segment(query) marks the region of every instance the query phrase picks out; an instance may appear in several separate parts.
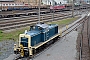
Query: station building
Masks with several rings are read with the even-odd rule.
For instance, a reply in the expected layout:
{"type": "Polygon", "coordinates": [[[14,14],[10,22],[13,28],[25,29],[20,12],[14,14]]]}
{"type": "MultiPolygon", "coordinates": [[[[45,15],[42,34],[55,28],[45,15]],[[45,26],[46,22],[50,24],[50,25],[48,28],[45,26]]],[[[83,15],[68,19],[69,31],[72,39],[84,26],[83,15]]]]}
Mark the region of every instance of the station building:
{"type": "MultiPolygon", "coordinates": [[[[14,2],[12,3],[24,3],[22,4],[27,3],[31,5],[38,5],[39,1],[39,0],[0,0],[0,4],[4,2],[10,3],[14,2]]],[[[40,0],[41,1],[43,0],[40,0]]]]}
{"type": "Polygon", "coordinates": [[[42,3],[48,5],[52,5],[56,3],[57,4],[66,4],[67,2],[67,0],[53,0],[55,1],[51,0],[42,0],[42,3]]]}
{"type": "MultiPolygon", "coordinates": [[[[15,2],[18,2],[27,3],[31,5],[37,5],[39,2],[39,0],[15,0],[15,2]]],[[[40,1],[41,1],[42,0],[40,0],[40,1]]]]}

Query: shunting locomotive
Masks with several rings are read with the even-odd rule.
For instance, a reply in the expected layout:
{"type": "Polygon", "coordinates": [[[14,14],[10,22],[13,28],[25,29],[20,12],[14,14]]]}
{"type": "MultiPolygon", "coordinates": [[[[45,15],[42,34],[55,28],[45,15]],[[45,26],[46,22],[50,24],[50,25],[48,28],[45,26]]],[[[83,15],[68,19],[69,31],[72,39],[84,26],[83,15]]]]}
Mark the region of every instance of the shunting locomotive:
{"type": "Polygon", "coordinates": [[[19,54],[22,56],[20,57],[29,56],[30,57],[35,55],[37,53],[41,51],[42,49],[50,44],[53,44],[51,43],[55,42],[56,38],[58,38],[59,37],[58,32],[58,25],[56,24],[50,24],[40,23],[38,24],[37,24],[33,26],[31,26],[29,31],[25,30],[25,32],[24,33],[19,35],[19,37],[18,44],[15,44],[14,47],[14,52],[15,54],[19,54]]]}

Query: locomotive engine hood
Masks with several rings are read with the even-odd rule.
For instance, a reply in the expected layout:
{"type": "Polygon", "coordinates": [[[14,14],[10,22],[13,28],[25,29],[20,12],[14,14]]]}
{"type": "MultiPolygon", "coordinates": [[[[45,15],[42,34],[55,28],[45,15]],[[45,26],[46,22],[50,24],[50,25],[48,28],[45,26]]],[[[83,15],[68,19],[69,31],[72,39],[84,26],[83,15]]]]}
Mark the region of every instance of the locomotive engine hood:
{"type": "Polygon", "coordinates": [[[45,32],[52,28],[59,25],[55,24],[48,24],[50,25],[46,24],[36,24],[35,26],[31,26],[29,31],[23,34],[31,35],[30,36],[32,37],[39,34],[43,32],[45,32]]]}

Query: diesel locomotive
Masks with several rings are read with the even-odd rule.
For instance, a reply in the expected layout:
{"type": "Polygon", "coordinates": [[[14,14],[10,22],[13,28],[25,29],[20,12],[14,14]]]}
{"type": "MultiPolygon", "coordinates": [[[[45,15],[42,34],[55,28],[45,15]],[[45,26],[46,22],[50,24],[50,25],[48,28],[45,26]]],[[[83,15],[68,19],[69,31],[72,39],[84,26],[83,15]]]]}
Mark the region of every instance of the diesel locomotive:
{"type": "Polygon", "coordinates": [[[56,41],[57,38],[59,37],[58,32],[58,25],[56,24],[50,24],[40,23],[33,26],[30,26],[30,30],[29,31],[25,30],[25,32],[19,35],[19,39],[17,44],[14,45],[14,52],[15,54],[19,54],[22,56],[20,57],[29,56],[30,57],[41,51],[42,49],[56,41]]]}

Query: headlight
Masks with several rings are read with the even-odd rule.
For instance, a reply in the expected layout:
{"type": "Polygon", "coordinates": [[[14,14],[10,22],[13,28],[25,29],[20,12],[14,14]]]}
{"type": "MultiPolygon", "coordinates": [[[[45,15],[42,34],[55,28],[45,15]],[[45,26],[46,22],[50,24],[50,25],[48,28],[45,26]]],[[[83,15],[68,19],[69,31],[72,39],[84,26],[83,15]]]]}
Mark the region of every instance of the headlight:
{"type": "Polygon", "coordinates": [[[15,48],[17,48],[15,43],[14,46],[14,51],[18,49],[15,48]]]}

